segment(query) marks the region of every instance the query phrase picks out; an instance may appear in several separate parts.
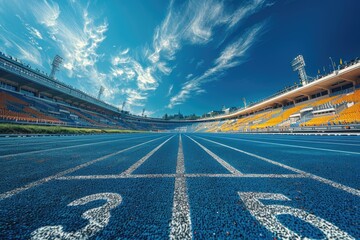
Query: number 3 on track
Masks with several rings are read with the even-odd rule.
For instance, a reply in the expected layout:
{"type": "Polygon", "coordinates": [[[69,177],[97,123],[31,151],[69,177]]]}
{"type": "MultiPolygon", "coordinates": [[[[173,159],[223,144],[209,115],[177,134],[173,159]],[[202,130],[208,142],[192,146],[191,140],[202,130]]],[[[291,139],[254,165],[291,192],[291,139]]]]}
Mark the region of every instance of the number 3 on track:
{"type": "Polygon", "coordinates": [[[307,212],[303,210],[287,206],[281,205],[265,205],[258,200],[274,200],[289,201],[290,199],[285,196],[281,194],[268,193],[250,192],[239,192],[238,194],[252,215],[266,228],[277,236],[283,239],[306,239],[284,226],[277,218],[278,215],[288,214],[298,218],[308,223],[317,228],[325,234],[326,238],[331,239],[355,239],[331,223],[325,220],[307,212]]]}
{"type": "Polygon", "coordinates": [[[47,226],[39,228],[31,234],[32,239],[85,239],[89,238],[93,236],[104,228],[108,223],[111,215],[110,210],[118,206],[122,201],[121,195],[114,193],[101,193],[99,194],[95,194],[83,197],[72,202],[67,206],[73,206],[84,205],[90,202],[98,200],[106,200],[107,202],[103,205],[99,207],[87,210],[82,215],[82,217],[90,222],[86,226],[79,230],[74,232],[63,232],[63,226],[60,225],[56,226],[47,226]]]}

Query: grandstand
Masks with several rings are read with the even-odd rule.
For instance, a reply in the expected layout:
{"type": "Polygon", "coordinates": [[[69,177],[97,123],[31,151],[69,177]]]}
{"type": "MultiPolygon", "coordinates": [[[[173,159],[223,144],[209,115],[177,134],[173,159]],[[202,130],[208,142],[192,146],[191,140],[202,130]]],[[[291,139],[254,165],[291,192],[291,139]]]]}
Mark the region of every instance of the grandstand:
{"type": "Polygon", "coordinates": [[[193,120],[168,120],[135,116],[120,110],[115,107],[37,71],[9,56],[1,53],[0,58],[0,121],[28,124],[56,125],[82,127],[128,129],[155,131],[217,132],[262,132],[330,130],[359,130],[360,72],[360,62],[358,58],[345,65],[340,65],[337,70],[326,76],[322,76],[288,88],[274,95],[228,114],[193,120]]]}

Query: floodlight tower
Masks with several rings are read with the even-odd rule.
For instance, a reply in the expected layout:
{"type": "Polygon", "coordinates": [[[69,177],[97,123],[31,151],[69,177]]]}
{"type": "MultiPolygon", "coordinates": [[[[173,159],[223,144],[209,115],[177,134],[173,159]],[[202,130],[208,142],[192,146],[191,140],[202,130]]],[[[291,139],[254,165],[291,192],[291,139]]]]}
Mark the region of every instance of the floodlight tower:
{"type": "Polygon", "coordinates": [[[298,74],[300,79],[303,86],[307,84],[308,82],[308,78],[305,69],[305,63],[304,59],[302,55],[298,55],[291,63],[291,65],[293,69],[293,71],[298,71],[298,74]]]}
{"type": "Polygon", "coordinates": [[[97,99],[100,100],[101,96],[102,95],[104,91],[104,87],[102,85],[99,90],[98,96],[97,99]]]}
{"type": "Polygon", "coordinates": [[[49,77],[53,79],[55,79],[55,75],[56,71],[58,71],[63,61],[63,57],[62,59],[59,55],[56,55],[53,60],[52,65],[52,69],[49,77]]]}
{"type": "Polygon", "coordinates": [[[244,106],[245,109],[247,107],[246,100],[245,98],[242,98],[244,106]]]}
{"type": "Polygon", "coordinates": [[[123,111],[126,103],[126,99],[124,102],[123,100],[121,111],[123,111]]]}

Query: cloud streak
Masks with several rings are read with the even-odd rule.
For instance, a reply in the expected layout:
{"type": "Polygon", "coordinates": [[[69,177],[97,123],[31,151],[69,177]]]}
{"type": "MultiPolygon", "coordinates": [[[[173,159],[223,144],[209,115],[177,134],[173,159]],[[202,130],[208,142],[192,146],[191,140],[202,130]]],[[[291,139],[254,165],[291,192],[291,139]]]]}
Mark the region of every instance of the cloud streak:
{"type": "Polygon", "coordinates": [[[67,71],[69,77],[76,77],[83,80],[78,81],[80,88],[94,95],[101,85],[105,87],[104,96],[109,97],[112,92],[109,90],[110,86],[104,73],[99,72],[96,65],[101,55],[97,53],[98,46],[106,39],[105,35],[108,29],[108,25],[106,20],[96,24],[94,19],[89,15],[87,8],[75,3],[73,4],[73,8],[66,11],[62,12],[57,2],[37,1],[30,5],[30,9],[38,23],[47,29],[48,37],[52,40],[54,45],[60,49],[60,54],[64,59],[64,67],[67,71]],[[84,81],[90,83],[93,88],[84,85],[84,81]]]}
{"type": "Polygon", "coordinates": [[[175,106],[183,103],[193,95],[197,95],[203,93],[204,91],[201,87],[204,83],[215,80],[224,73],[228,69],[239,65],[246,61],[247,53],[250,48],[256,41],[258,37],[262,34],[265,24],[265,23],[255,25],[248,30],[236,41],[230,44],[221,52],[219,56],[214,62],[212,67],[206,70],[203,74],[184,83],[180,91],[176,95],[171,98],[169,103],[167,107],[171,109],[175,106]]]}
{"type": "MultiPolygon", "coordinates": [[[[3,42],[5,48],[12,49],[17,54],[18,58],[24,61],[32,63],[38,65],[36,66],[41,66],[42,64],[42,59],[41,54],[38,48],[32,44],[27,42],[25,39],[15,34],[14,34],[10,31],[4,26],[0,25],[0,42],[3,42]]],[[[1,51],[5,52],[5,49],[0,48],[1,51]]]]}
{"type": "MultiPolygon", "coordinates": [[[[112,64],[111,75],[115,78],[119,79],[121,85],[129,86],[129,82],[136,81],[137,91],[141,94],[142,98],[137,98],[128,91],[127,96],[129,104],[139,105],[139,101],[142,104],[146,101],[150,91],[155,91],[159,85],[159,75],[170,75],[175,67],[176,55],[184,45],[203,45],[207,44],[213,40],[214,32],[218,27],[224,27],[228,30],[234,27],[245,18],[263,8],[265,0],[248,0],[245,5],[231,11],[225,8],[224,2],[216,0],[200,0],[198,1],[190,1],[176,5],[174,1],[171,1],[166,16],[162,22],[154,31],[152,46],[144,49],[143,53],[148,62],[142,62],[130,56],[130,49],[125,49],[112,59],[112,64]]],[[[223,71],[236,63],[225,63],[226,53],[223,53],[223,59],[219,59],[214,68],[207,71],[204,76],[190,81],[184,85],[182,91],[171,99],[169,107],[172,107],[187,99],[190,92],[194,92],[198,94],[205,92],[199,85],[213,74],[223,71]]],[[[169,97],[173,91],[173,85],[171,85],[166,96],[169,97]]],[[[201,60],[196,66],[197,69],[205,61],[201,60]]],[[[187,80],[194,76],[189,74],[187,80]]]]}
{"type": "MultiPolygon", "coordinates": [[[[91,7],[98,7],[89,2],[86,6],[77,1],[61,2],[45,0],[40,1],[8,4],[18,14],[24,28],[24,36],[14,36],[3,30],[0,35],[0,50],[12,49],[12,54],[18,54],[19,58],[46,68],[51,62],[53,54],[58,54],[64,58],[63,69],[56,75],[77,87],[95,96],[101,85],[105,87],[102,99],[113,103],[125,98],[129,109],[141,108],[145,106],[148,100],[156,94],[161,94],[169,99],[168,108],[184,103],[190,96],[204,93],[204,84],[218,78],[230,68],[237,66],[246,60],[248,50],[260,35],[263,28],[261,24],[254,26],[243,34],[239,39],[224,47],[223,43],[248,17],[266,7],[266,0],[244,0],[239,7],[228,7],[223,0],[205,0],[171,1],[164,18],[154,30],[153,34],[148,43],[134,49],[129,46],[121,46],[116,50],[114,43],[110,43],[115,53],[105,50],[107,34],[112,42],[109,23],[104,16],[94,17],[91,7]],[[184,79],[185,83],[178,81],[174,81],[166,83],[167,88],[158,87],[169,79],[176,80],[180,75],[177,68],[183,67],[179,52],[186,46],[190,46],[203,48],[208,46],[210,51],[218,52],[222,48],[216,59],[210,59],[203,56],[198,60],[194,55],[191,61],[191,69],[186,69],[184,79]]],[[[0,32],[5,24],[10,31],[5,19],[0,26],[0,32]]]]}
{"type": "Polygon", "coordinates": [[[240,7],[234,11],[228,13],[223,2],[214,0],[199,0],[197,1],[189,1],[186,3],[176,7],[177,11],[174,11],[174,2],[172,1],[165,19],[160,26],[156,28],[153,40],[153,52],[148,57],[151,62],[155,63],[161,60],[162,58],[168,60],[174,60],[176,52],[185,44],[201,45],[206,44],[212,40],[215,28],[219,26],[227,26],[228,29],[232,28],[242,20],[263,8],[265,4],[265,0],[253,0],[247,1],[240,7]]]}

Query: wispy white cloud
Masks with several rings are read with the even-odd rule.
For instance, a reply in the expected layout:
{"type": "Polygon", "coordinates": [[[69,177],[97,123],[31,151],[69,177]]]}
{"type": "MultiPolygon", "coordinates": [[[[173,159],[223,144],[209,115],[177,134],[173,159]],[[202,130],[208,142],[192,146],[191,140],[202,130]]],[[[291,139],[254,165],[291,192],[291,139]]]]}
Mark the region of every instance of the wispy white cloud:
{"type": "MultiPolygon", "coordinates": [[[[42,65],[42,58],[38,48],[32,44],[26,41],[27,40],[21,37],[16,34],[15,34],[8,30],[5,26],[1,25],[0,28],[0,41],[4,44],[3,46],[9,49],[12,49],[16,55],[17,58],[22,60],[28,63],[30,63],[34,64],[38,66],[42,65]]],[[[1,46],[0,48],[1,51],[6,52],[1,46]]]]}
{"type": "Polygon", "coordinates": [[[49,2],[45,0],[46,1],[36,1],[31,3],[33,13],[35,13],[35,16],[38,22],[48,27],[56,27],[58,23],[58,19],[60,14],[60,9],[58,4],[53,2],[49,2]]]}
{"type": "Polygon", "coordinates": [[[131,88],[121,89],[121,93],[126,96],[126,105],[129,109],[130,106],[130,108],[134,106],[137,107],[141,107],[145,106],[145,102],[147,98],[147,93],[137,91],[137,90],[131,88]]]}
{"type": "MultiPolygon", "coordinates": [[[[53,56],[47,56],[50,49],[64,58],[64,72],[59,74],[65,74],[76,82],[78,87],[91,94],[96,94],[101,85],[105,87],[103,97],[107,100],[117,101],[122,97],[126,98],[129,107],[143,107],[166,78],[175,72],[177,53],[186,45],[206,45],[215,39],[215,33],[220,29],[226,31],[239,25],[245,18],[267,6],[264,0],[246,0],[237,8],[230,8],[221,0],[195,0],[171,2],[164,19],[154,31],[152,39],[148,45],[144,45],[141,52],[125,47],[112,56],[108,56],[100,52],[100,47],[105,41],[109,29],[109,25],[105,17],[96,18],[91,13],[91,3],[84,5],[76,0],[63,4],[57,1],[45,0],[16,3],[19,13],[24,19],[27,40],[21,40],[0,34],[0,49],[8,48],[17,49],[22,59],[43,66],[50,63],[53,56]],[[46,42],[45,51],[41,51],[39,43],[46,42]],[[108,68],[99,68],[109,63],[108,68]],[[29,20],[33,20],[29,25],[29,20]]],[[[211,80],[231,67],[239,65],[244,59],[237,49],[241,48],[245,43],[235,45],[235,41],[234,46],[228,45],[214,62],[213,66],[204,72],[202,76],[195,77],[191,71],[185,78],[185,82],[180,92],[172,98],[169,107],[182,103],[192,94],[200,94],[206,91],[201,87],[204,83],[211,80]]],[[[205,68],[212,59],[201,60],[194,58],[190,59],[194,69],[205,68]]],[[[173,95],[178,86],[169,85],[167,97],[173,95]]],[[[116,46],[112,51],[122,46],[116,46]]],[[[247,52],[247,48],[242,51],[247,52]]]]}
{"type": "Polygon", "coordinates": [[[188,99],[194,94],[196,95],[205,92],[201,87],[204,83],[215,80],[218,77],[228,69],[237,66],[246,61],[247,53],[249,49],[256,41],[259,36],[263,31],[265,23],[261,23],[254,26],[243,34],[243,36],[238,40],[230,44],[223,50],[219,56],[214,62],[213,66],[207,70],[200,76],[192,79],[183,84],[181,91],[171,98],[167,108],[172,108],[177,105],[180,105],[188,99]]]}
{"type": "Polygon", "coordinates": [[[83,6],[77,2],[71,3],[71,8],[62,11],[57,2],[45,1],[36,1],[28,5],[38,24],[41,24],[46,30],[49,39],[51,39],[50,44],[57,48],[58,53],[64,58],[63,66],[66,70],[69,77],[77,77],[80,88],[91,94],[95,94],[101,86],[105,86],[104,97],[109,98],[114,91],[111,87],[111,84],[105,74],[98,70],[97,64],[102,55],[97,52],[100,45],[106,38],[105,34],[108,30],[108,24],[106,19],[98,21],[89,14],[88,10],[88,6],[83,6]]]}
{"type": "MultiPolygon", "coordinates": [[[[113,60],[112,76],[128,81],[136,80],[136,90],[140,93],[148,93],[148,91],[155,91],[159,85],[159,80],[157,73],[166,75],[170,75],[174,68],[174,61],[179,50],[186,44],[195,45],[203,45],[212,41],[216,28],[222,26],[226,29],[233,28],[245,18],[263,8],[265,0],[248,0],[237,9],[233,10],[227,9],[223,1],[217,0],[201,0],[197,1],[189,1],[185,3],[180,3],[175,6],[175,2],[171,1],[166,16],[160,25],[155,29],[153,37],[152,46],[144,48],[143,54],[149,63],[140,63],[140,61],[130,56],[129,49],[122,50],[113,60]]],[[[185,83],[180,93],[172,98],[169,105],[171,107],[184,101],[190,93],[199,94],[205,92],[200,86],[208,78],[229,68],[238,64],[237,62],[227,58],[232,54],[237,58],[237,53],[232,53],[230,47],[221,54],[221,57],[214,62],[214,67],[205,72],[203,76],[196,78],[185,83]]],[[[201,60],[196,63],[196,69],[200,67],[205,61],[201,60]]],[[[171,85],[168,92],[168,96],[172,95],[173,85],[171,85]]],[[[143,102],[147,100],[148,94],[145,94],[141,100],[143,102]]],[[[191,79],[193,75],[189,74],[186,79],[191,79]]],[[[234,45],[233,48],[240,47],[234,45]]]]}
{"type": "Polygon", "coordinates": [[[172,92],[174,85],[173,84],[171,85],[170,86],[168,90],[168,92],[166,96],[167,97],[169,97],[172,93],[172,92]]]}
{"type": "Polygon", "coordinates": [[[201,66],[203,65],[204,61],[203,59],[199,61],[196,63],[196,69],[197,69],[201,66]]]}
{"type": "Polygon", "coordinates": [[[151,67],[145,67],[138,61],[131,57],[128,53],[128,51],[123,51],[116,56],[112,58],[112,75],[116,77],[130,81],[131,80],[136,80],[137,88],[141,91],[146,91],[155,90],[158,86],[158,82],[153,75],[151,67]]]}
{"type": "Polygon", "coordinates": [[[185,44],[205,44],[211,41],[214,33],[214,29],[219,26],[224,25],[231,29],[233,27],[238,23],[250,15],[258,11],[264,7],[265,0],[253,0],[245,1],[244,4],[234,11],[228,12],[223,2],[216,0],[200,0],[196,1],[190,1],[180,6],[176,6],[176,12],[174,9],[174,2],[172,1],[165,19],[160,26],[156,28],[153,39],[153,50],[148,57],[151,62],[155,63],[161,60],[161,58],[168,60],[173,60],[178,50],[185,44]]]}
{"type": "Polygon", "coordinates": [[[39,50],[43,50],[38,41],[39,40],[43,40],[43,37],[39,30],[33,26],[32,26],[28,23],[24,21],[22,17],[18,14],[14,15],[18,18],[23,25],[27,31],[26,37],[29,39],[29,43],[35,47],[39,50]]]}
{"type": "Polygon", "coordinates": [[[43,39],[43,37],[39,30],[34,27],[30,26],[29,24],[25,23],[25,25],[30,34],[34,37],[41,40],[43,39]]]}
{"type": "Polygon", "coordinates": [[[233,27],[242,20],[251,15],[255,13],[264,7],[268,7],[273,5],[265,2],[267,1],[265,0],[251,0],[249,1],[244,3],[241,8],[237,9],[227,20],[228,24],[228,27],[231,28],[233,27]]]}
{"type": "Polygon", "coordinates": [[[159,64],[158,62],[156,66],[163,74],[167,75],[171,74],[171,73],[173,69],[167,66],[166,62],[159,62],[159,64]]]}
{"type": "Polygon", "coordinates": [[[224,18],[226,14],[225,9],[223,2],[213,1],[190,1],[188,8],[188,14],[194,17],[187,23],[187,29],[184,33],[184,38],[189,41],[193,44],[204,44],[208,42],[212,39],[213,34],[213,30],[216,26],[221,25],[226,23],[224,18]]]}

